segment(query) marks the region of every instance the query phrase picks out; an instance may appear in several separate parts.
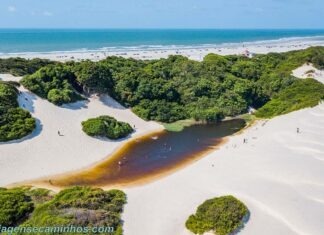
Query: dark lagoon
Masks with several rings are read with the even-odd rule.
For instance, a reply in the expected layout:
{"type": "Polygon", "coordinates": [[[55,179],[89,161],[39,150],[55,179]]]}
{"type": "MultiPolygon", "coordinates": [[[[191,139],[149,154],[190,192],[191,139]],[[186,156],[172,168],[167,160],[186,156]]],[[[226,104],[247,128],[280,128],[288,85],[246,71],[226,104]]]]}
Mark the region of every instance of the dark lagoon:
{"type": "Polygon", "coordinates": [[[240,119],[234,119],[214,124],[199,124],[184,128],[181,132],[174,132],[164,131],[133,139],[128,142],[105,160],[87,169],[48,180],[54,186],[88,185],[95,186],[102,186],[125,185],[131,184],[169,173],[176,169],[202,157],[215,148],[228,136],[233,134],[244,128],[246,124],[244,120],[240,119]]]}

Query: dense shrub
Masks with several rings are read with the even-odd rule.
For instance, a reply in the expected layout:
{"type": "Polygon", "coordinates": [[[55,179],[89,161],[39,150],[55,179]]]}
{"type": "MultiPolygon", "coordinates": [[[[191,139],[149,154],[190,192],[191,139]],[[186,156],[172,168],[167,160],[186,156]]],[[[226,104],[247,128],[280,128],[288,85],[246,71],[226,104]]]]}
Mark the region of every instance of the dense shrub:
{"type": "Polygon", "coordinates": [[[205,201],[204,203],[199,206],[195,214],[190,216],[186,222],[186,227],[192,232],[196,234],[202,234],[206,232],[212,231],[218,235],[228,235],[232,233],[236,230],[243,225],[243,221],[244,217],[248,215],[248,210],[246,206],[236,198],[232,196],[223,196],[205,201]]]}
{"type": "Polygon", "coordinates": [[[2,189],[4,188],[0,189],[0,225],[5,226],[15,226],[29,215],[33,210],[34,206],[30,197],[26,195],[24,190],[19,188],[13,189],[2,189]]]}
{"type": "Polygon", "coordinates": [[[309,78],[307,79],[297,80],[290,86],[282,90],[270,101],[261,108],[255,113],[257,117],[266,118],[270,118],[279,115],[288,113],[297,110],[304,108],[316,106],[324,97],[324,84],[321,83],[313,79],[309,78]]]}
{"type": "Polygon", "coordinates": [[[125,137],[130,134],[133,130],[131,126],[127,123],[118,121],[114,118],[109,116],[100,116],[96,118],[92,118],[82,122],[83,131],[90,136],[94,136],[105,137],[112,139],[117,139],[125,137]]]}
{"type": "Polygon", "coordinates": [[[35,72],[42,67],[47,65],[50,64],[56,64],[56,62],[51,61],[44,59],[37,59],[39,58],[28,60],[29,59],[17,58],[10,58],[6,59],[0,59],[0,73],[9,73],[15,76],[21,76],[34,73],[35,72]]]}
{"type": "Polygon", "coordinates": [[[19,108],[17,100],[18,95],[18,91],[16,87],[9,83],[0,82],[0,141],[8,141],[12,140],[19,139],[29,134],[35,129],[36,125],[35,119],[31,115],[29,112],[23,109],[19,108]]]}
{"type": "MultiPolygon", "coordinates": [[[[73,187],[61,191],[50,200],[37,206],[27,221],[20,225],[23,227],[39,227],[62,226],[89,227],[97,227],[102,226],[115,228],[113,232],[108,234],[117,235],[121,235],[122,231],[121,214],[123,210],[123,207],[126,202],[126,196],[122,191],[116,190],[105,191],[101,189],[96,189],[88,187],[73,187]]],[[[43,234],[53,234],[44,232],[43,234]]],[[[62,232],[61,234],[70,234],[62,232]]],[[[84,234],[82,233],[74,233],[77,234],[84,234]]]]}
{"type": "Polygon", "coordinates": [[[75,79],[75,75],[71,70],[69,66],[59,65],[49,65],[42,68],[35,73],[31,75],[25,76],[20,82],[28,89],[43,98],[47,99],[51,102],[57,105],[61,105],[65,103],[69,103],[84,99],[76,91],[71,84],[75,79]]]}
{"type": "Polygon", "coordinates": [[[131,107],[136,114],[147,120],[155,120],[169,123],[183,119],[197,119],[205,121],[216,121],[227,116],[234,116],[246,113],[249,107],[259,108],[263,106],[280,92],[293,84],[298,79],[291,75],[291,71],[306,63],[312,63],[318,68],[324,68],[324,47],[312,47],[305,50],[294,51],[283,53],[271,53],[263,55],[257,55],[252,58],[237,55],[223,56],[212,54],[207,55],[202,62],[194,61],[182,56],[171,56],[166,59],[152,60],[138,60],[115,57],[108,57],[104,60],[97,62],[86,61],[74,63],[51,65],[41,69],[34,74],[23,79],[23,84],[30,90],[56,104],[71,102],[78,99],[74,90],[89,92],[107,93],[126,107],[131,107]]]}

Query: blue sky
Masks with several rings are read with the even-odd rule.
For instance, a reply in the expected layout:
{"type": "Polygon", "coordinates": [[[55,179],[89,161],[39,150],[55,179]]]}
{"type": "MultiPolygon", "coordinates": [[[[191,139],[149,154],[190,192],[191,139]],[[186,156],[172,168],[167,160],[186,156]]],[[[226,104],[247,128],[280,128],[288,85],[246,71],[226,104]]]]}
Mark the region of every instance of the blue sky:
{"type": "Polygon", "coordinates": [[[324,0],[159,0],[50,0],[0,0],[0,28],[324,28],[324,0]]]}

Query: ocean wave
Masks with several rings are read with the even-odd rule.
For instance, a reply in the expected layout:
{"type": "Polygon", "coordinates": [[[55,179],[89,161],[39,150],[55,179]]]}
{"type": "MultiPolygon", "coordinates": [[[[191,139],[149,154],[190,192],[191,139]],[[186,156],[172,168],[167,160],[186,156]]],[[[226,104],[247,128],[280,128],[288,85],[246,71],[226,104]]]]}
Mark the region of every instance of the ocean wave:
{"type": "Polygon", "coordinates": [[[0,56],[11,56],[43,54],[55,54],[92,53],[96,53],[101,52],[105,53],[111,52],[116,53],[142,51],[158,51],[181,50],[187,50],[206,49],[213,48],[217,49],[224,48],[233,48],[243,46],[252,46],[250,45],[259,46],[276,45],[283,44],[281,45],[290,44],[305,44],[309,43],[311,44],[320,43],[324,43],[324,36],[309,36],[305,37],[286,37],[277,39],[261,40],[252,41],[232,42],[223,43],[207,44],[196,44],[186,45],[176,44],[154,45],[156,44],[150,45],[122,46],[117,46],[101,47],[96,49],[82,48],[70,50],[60,50],[37,52],[38,51],[31,52],[33,51],[12,52],[8,53],[4,52],[0,52],[0,56]]]}

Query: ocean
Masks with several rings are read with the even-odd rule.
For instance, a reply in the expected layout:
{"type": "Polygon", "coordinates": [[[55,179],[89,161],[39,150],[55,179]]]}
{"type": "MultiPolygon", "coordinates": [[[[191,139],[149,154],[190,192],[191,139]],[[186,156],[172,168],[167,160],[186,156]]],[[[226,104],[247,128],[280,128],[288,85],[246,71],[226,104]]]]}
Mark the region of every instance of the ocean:
{"type": "Polygon", "coordinates": [[[122,50],[157,49],[167,47],[181,47],[192,47],[215,46],[224,44],[256,42],[272,40],[289,40],[306,37],[310,39],[317,39],[324,40],[324,30],[266,30],[258,29],[254,30],[210,29],[0,29],[0,54],[27,52],[44,52],[67,51],[107,50],[122,50]]]}

